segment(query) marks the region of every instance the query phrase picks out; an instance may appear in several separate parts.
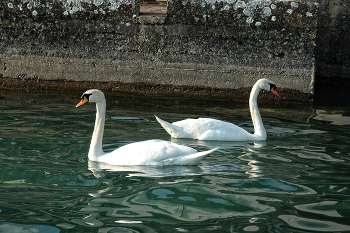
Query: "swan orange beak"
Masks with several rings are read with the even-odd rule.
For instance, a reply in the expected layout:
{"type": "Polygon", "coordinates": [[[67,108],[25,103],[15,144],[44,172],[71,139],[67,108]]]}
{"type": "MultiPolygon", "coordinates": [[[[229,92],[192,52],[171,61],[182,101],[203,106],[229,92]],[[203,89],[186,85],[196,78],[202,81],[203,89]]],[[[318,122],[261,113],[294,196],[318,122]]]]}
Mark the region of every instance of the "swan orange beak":
{"type": "Polygon", "coordinates": [[[278,96],[280,95],[278,94],[275,87],[272,87],[271,90],[271,92],[278,96]]]}
{"type": "Polygon", "coordinates": [[[79,107],[83,105],[88,102],[88,98],[85,96],[83,96],[81,100],[76,106],[77,107],[79,107]]]}

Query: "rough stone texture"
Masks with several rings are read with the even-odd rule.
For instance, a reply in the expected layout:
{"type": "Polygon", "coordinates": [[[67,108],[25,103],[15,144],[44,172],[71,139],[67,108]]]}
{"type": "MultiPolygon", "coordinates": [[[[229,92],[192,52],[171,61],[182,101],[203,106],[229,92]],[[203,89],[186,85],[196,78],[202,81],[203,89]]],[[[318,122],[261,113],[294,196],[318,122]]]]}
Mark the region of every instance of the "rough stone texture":
{"type": "Polygon", "coordinates": [[[136,18],[139,14],[139,2],[132,0],[2,0],[0,4],[1,11],[0,14],[1,18],[11,18],[15,17],[17,18],[52,19],[60,20],[65,19],[89,19],[94,20],[98,19],[107,20],[112,20],[128,22],[136,22],[136,18]]]}
{"type": "Polygon", "coordinates": [[[318,16],[318,4],[304,1],[240,0],[213,1],[209,0],[187,1],[169,0],[166,19],[143,19],[139,12],[140,1],[128,0],[124,1],[108,0],[85,1],[53,0],[6,0],[0,2],[0,76],[14,78],[30,78],[34,80],[53,80],[62,79],[76,81],[111,81],[125,83],[143,83],[182,86],[237,89],[243,87],[251,87],[258,78],[268,78],[274,81],[278,87],[286,88],[312,94],[314,86],[316,31],[318,16]]]}

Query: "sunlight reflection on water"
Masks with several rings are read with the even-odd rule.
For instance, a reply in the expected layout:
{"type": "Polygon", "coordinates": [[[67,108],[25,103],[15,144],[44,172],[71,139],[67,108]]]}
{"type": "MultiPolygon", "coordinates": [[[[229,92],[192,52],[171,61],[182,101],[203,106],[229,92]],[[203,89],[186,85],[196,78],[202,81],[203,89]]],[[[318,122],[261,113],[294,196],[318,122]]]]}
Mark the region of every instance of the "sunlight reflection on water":
{"type": "Polygon", "coordinates": [[[295,228],[301,229],[304,230],[322,232],[333,232],[344,231],[348,231],[350,230],[350,226],[345,225],[336,223],[329,221],[323,221],[319,220],[300,217],[292,215],[280,215],[279,218],[283,220],[289,225],[295,228]]]}
{"type": "Polygon", "coordinates": [[[350,117],[348,116],[344,116],[343,114],[337,113],[328,112],[324,110],[316,110],[317,117],[316,115],[313,119],[315,120],[331,122],[331,124],[336,125],[350,125],[350,117]]]}

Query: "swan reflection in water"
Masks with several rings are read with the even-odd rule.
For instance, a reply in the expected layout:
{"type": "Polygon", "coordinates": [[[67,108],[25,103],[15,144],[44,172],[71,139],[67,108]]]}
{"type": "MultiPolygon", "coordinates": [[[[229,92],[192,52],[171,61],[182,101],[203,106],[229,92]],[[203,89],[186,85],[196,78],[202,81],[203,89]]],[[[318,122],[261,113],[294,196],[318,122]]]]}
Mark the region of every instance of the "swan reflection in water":
{"type": "Polygon", "coordinates": [[[170,167],[130,166],[113,166],[96,162],[89,162],[89,168],[93,173],[99,182],[104,185],[103,189],[99,190],[95,193],[90,193],[92,199],[86,202],[88,205],[80,210],[89,214],[85,219],[77,219],[73,222],[86,225],[102,226],[103,224],[99,217],[102,212],[106,212],[105,215],[117,221],[125,220],[130,221],[142,221],[157,214],[165,219],[169,218],[184,221],[202,221],[214,218],[226,218],[236,216],[253,216],[257,214],[272,212],[276,208],[260,203],[263,197],[240,194],[230,195],[220,192],[223,190],[228,190],[221,185],[232,180],[213,176],[209,177],[195,177],[203,174],[203,170],[199,167],[193,166],[189,167],[175,166],[170,167]],[[116,180],[106,178],[106,173],[111,172],[123,172],[125,177],[137,179],[145,177],[152,178],[147,181],[148,182],[133,186],[131,181],[128,185],[128,190],[117,186],[116,180]],[[205,185],[194,181],[197,178],[205,180],[205,185]],[[173,179],[169,178],[173,175],[173,179]]]}
{"type": "MultiPolygon", "coordinates": [[[[150,178],[177,177],[193,177],[202,173],[202,169],[197,166],[122,166],[110,165],[110,164],[93,161],[88,161],[88,168],[96,178],[98,182],[97,186],[103,186],[103,188],[94,193],[88,193],[93,198],[85,202],[89,205],[81,209],[81,212],[85,212],[89,215],[81,219],[73,219],[72,222],[85,226],[101,227],[104,225],[102,221],[98,220],[101,212],[106,211],[110,217],[115,218],[115,223],[120,223],[135,224],[134,218],[129,219],[128,213],[131,211],[137,213],[136,215],[137,219],[141,219],[144,217],[150,217],[152,214],[146,213],[143,206],[136,207],[136,208],[128,203],[130,198],[128,194],[134,192],[143,186],[131,187],[132,185],[127,185],[131,188],[127,192],[120,190],[122,189],[114,184],[119,177],[120,179],[133,177],[137,178],[144,177],[150,178]],[[121,176],[112,179],[105,176],[109,172],[118,172],[121,176]],[[125,198],[114,198],[110,196],[117,192],[126,193],[125,198]],[[109,203],[110,205],[116,204],[125,208],[121,208],[105,207],[101,206],[109,203]]],[[[160,185],[169,185],[172,183],[177,184],[183,182],[189,182],[193,181],[193,178],[177,178],[172,181],[162,182],[161,180],[157,182],[160,185]]],[[[148,187],[146,186],[140,189],[148,189],[148,187]]],[[[138,220],[137,223],[141,223],[143,222],[138,220]]]]}
{"type": "MultiPolygon", "coordinates": [[[[309,203],[310,198],[317,194],[311,187],[281,180],[282,178],[271,178],[264,167],[260,167],[258,157],[265,156],[272,156],[268,159],[280,160],[287,159],[277,155],[268,155],[259,150],[264,150],[266,143],[246,142],[227,142],[195,141],[187,139],[176,140],[176,143],[194,145],[198,147],[215,147],[220,146],[219,153],[227,153],[220,158],[220,163],[216,164],[215,160],[219,159],[217,155],[212,155],[201,161],[200,166],[115,166],[98,162],[89,161],[89,169],[94,175],[99,183],[96,187],[96,192],[90,192],[90,197],[85,201],[86,205],[78,211],[87,217],[71,220],[77,225],[99,227],[101,231],[106,230],[138,229],[142,231],[155,231],[149,227],[148,221],[156,221],[161,224],[169,224],[169,228],[179,222],[186,223],[190,222],[201,223],[213,219],[249,219],[248,223],[237,223],[236,229],[264,229],[272,227],[283,233],[282,227],[288,225],[292,227],[307,230],[313,230],[312,223],[317,224],[321,222],[311,218],[302,218],[279,209],[282,204],[287,201],[296,201],[297,205],[289,207],[303,211],[310,209],[307,205],[301,206],[302,203],[309,203]],[[275,220],[266,217],[263,222],[259,216],[265,216],[278,213],[278,221],[277,225],[275,220]],[[232,157],[234,150],[240,150],[239,157],[232,157]],[[311,224],[307,229],[303,227],[303,220],[311,224]],[[235,165],[233,161],[245,161],[235,165]],[[231,161],[230,164],[224,160],[231,161]],[[300,203],[301,199],[306,200],[300,203]],[[225,173],[230,176],[223,175],[225,173]]],[[[326,223],[326,230],[335,227],[342,229],[348,229],[344,225],[321,221],[326,223]]]]}
{"type": "MultiPolygon", "coordinates": [[[[249,175],[250,178],[263,176],[259,163],[255,158],[255,154],[259,154],[258,150],[266,146],[266,141],[251,141],[241,142],[219,141],[203,141],[188,139],[179,139],[171,138],[171,141],[177,143],[184,145],[193,146],[201,146],[209,148],[215,147],[219,148],[217,151],[223,154],[227,154],[229,153],[233,155],[239,154],[238,159],[245,161],[247,161],[247,165],[244,166],[240,165],[238,166],[229,161],[225,164],[222,163],[218,164],[210,164],[206,165],[206,160],[203,160],[200,167],[202,168],[204,174],[210,174],[217,173],[223,175],[225,172],[227,175],[231,175],[235,173],[244,169],[246,174],[249,175]],[[231,168],[228,171],[228,165],[231,168]],[[235,153],[236,149],[239,153],[235,153]],[[242,151],[244,152],[242,155],[242,151]]],[[[208,158],[210,159],[216,156],[212,156],[208,158]]]]}
{"type": "Polygon", "coordinates": [[[77,224],[86,226],[103,227],[105,221],[113,221],[117,224],[127,224],[141,224],[150,219],[154,220],[154,214],[160,222],[187,221],[195,222],[213,219],[225,219],[233,217],[252,217],[257,215],[275,212],[276,208],[269,203],[277,203],[283,201],[275,198],[261,196],[260,193],[269,193],[292,194],[307,195],[315,193],[312,189],[292,183],[269,179],[253,178],[234,179],[220,176],[208,175],[206,169],[201,166],[167,166],[163,167],[155,166],[115,166],[98,162],[89,161],[89,169],[94,175],[98,181],[99,190],[90,194],[91,198],[85,201],[87,205],[79,211],[88,215],[84,218],[71,220],[77,224]]]}

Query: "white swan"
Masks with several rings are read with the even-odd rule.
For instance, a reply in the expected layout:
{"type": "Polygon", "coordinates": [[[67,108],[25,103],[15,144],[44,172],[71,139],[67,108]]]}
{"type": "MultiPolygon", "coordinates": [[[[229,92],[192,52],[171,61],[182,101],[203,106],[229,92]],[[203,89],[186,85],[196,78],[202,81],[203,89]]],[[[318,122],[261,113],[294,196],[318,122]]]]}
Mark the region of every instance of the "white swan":
{"type": "Polygon", "coordinates": [[[88,156],[89,160],[94,161],[107,163],[113,165],[155,165],[159,166],[168,165],[195,165],[208,154],[216,150],[217,148],[208,151],[198,152],[194,149],[186,146],[179,145],[175,143],[161,140],[150,140],[132,143],[123,146],[109,153],[104,153],[102,147],[102,142],[104,129],[105,119],[106,102],[104,94],[99,90],[94,89],[86,91],[82,96],[80,103],[75,106],[79,107],[88,102],[96,102],[96,118],[94,131],[92,137],[88,156]]]}
{"type": "Polygon", "coordinates": [[[251,115],[254,126],[254,135],[241,128],[231,123],[209,118],[187,119],[171,123],[165,121],[155,116],[157,120],[168,133],[174,138],[189,138],[201,140],[209,140],[232,141],[262,140],[266,140],[267,135],[258,109],[257,100],[260,91],[263,90],[272,91],[275,95],[279,96],[276,91],[276,87],[274,83],[267,79],[260,79],[255,84],[252,89],[250,96],[249,103],[251,115]]]}

